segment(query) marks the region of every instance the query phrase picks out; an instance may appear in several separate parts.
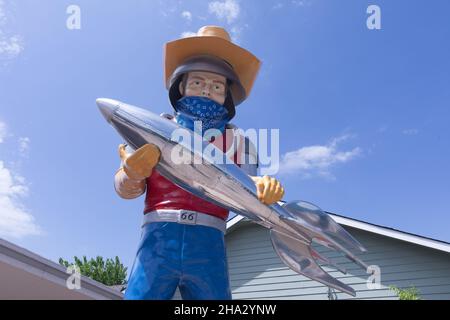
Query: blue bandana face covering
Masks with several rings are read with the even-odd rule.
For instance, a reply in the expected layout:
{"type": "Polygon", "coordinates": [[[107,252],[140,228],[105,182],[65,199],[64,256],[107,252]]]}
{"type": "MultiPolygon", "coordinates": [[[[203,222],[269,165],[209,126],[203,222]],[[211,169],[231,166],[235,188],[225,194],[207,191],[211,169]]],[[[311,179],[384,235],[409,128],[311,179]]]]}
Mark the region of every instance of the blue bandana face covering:
{"type": "Polygon", "coordinates": [[[189,97],[184,97],[177,101],[177,112],[175,117],[178,124],[194,131],[194,121],[202,121],[202,137],[206,130],[213,128],[220,130],[223,134],[225,126],[230,120],[226,107],[206,97],[188,96],[189,97]]]}

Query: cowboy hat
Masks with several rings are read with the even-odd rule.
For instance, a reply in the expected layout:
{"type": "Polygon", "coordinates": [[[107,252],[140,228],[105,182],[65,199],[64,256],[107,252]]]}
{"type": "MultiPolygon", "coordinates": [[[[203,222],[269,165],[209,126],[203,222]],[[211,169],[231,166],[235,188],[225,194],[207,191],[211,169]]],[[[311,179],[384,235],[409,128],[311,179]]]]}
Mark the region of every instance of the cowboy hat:
{"type": "MultiPolygon", "coordinates": [[[[205,26],[200,28],[195,36],[188,37],[168,42],[164,45],[164,76],[166,88],[169,89],[173,86],[175,80],[173,76],[175,71],[188,60],[196,56],[202,56],[209,55],[223,60],[230,65],[238,79],[232,79],[237,85],[229,87],[233,96],[235,106],[249,96],[261,64],[260,60],[247,50],[231,42],[230,36],[225,29],[217,26],[205,26]]],[[[176,71],[178,76],[179,70],[176,71]]]]}

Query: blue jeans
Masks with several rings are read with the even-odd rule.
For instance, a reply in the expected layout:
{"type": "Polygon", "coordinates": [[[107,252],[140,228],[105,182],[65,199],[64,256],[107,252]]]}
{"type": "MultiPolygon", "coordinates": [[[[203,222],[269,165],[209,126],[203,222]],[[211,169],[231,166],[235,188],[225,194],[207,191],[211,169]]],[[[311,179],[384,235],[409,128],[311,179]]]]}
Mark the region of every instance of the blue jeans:
{"type": "Polygon", "coordinates": [[[198,225],[189,225],[170,222],[154,222],[145,225],[142,230],[142,234],[136,258],[131,271],[124,299],[153,299],[164,300],[172,298],[178,286],[183,299],[194,300],[200,299],[205,300],[214,300],[218,299],[225,300],[231,299],[225,246],[223,233],[215,228],[198,225]]]}

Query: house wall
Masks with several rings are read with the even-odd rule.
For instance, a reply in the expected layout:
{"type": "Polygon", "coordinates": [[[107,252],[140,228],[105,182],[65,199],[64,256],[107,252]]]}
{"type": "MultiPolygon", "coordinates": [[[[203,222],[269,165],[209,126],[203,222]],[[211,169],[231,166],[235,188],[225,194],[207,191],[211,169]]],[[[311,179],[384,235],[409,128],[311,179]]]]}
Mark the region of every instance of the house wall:
{"type": "MultiPolygon", "coordinates": [[[[422,299],[450,299],[450,254],[440,251],[351,228],[346,228],[353,236],[365,246],[369,252],[357,255],[369,265],[379,265],[381,273],[381,287],[377,289],[369,289],[367,285],[368,274],[358,266],[346,260],[336,252],[320,246],[314,246],[319,253],[324,254],[346,269],[348,273],[345,275],[332,268],[323,267],[341,281],[353,287],[357,293],[356,299],[398,299],[389,288],[390,284],[399,287],[407,287],[416,286],[422,299]]],[[[226,236],[227,250],[231,287],[234,299],[328,299],[328,288],[320,283],[311,280],[292,271],[284,265],[273,250],[268,231],[262,227],[255,224],[248,224],[240,226],[226,236]]],[[[353,297],[343,293],[336,292],[336,299],[353,299],[353,297]]]]}

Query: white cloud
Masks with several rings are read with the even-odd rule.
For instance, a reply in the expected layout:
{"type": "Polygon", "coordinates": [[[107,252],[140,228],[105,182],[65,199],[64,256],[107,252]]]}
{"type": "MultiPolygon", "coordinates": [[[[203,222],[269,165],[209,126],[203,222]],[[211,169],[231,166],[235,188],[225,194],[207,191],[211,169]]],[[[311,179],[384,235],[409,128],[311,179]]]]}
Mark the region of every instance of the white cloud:
{"type": "Polygon", "coordinates": [[[186,31],[187,32],[183,32],[181,35],[182,38],[190,37],[198,35],[197,34],[196,32],[186,31]]]}
{"type": "Polygon", "coordinates": [[[166,18],[172,16],[178,9],[181,4],[181,1],[179,0],[159,0],[159,5],[160,11],[159,11],[162,16],[166,18]]]}
{"type": "Polygon", "coordinates": [[[244,24],[238,25],[234,25],[230,30],[230,35],[233,42],[239,44],[241,36],[244,30],[248,28],[250,26],[246,23],[244,24]]]}
{"type": "Polygon", "coordinates": [[[310,3],[306,0],[292,0],[291,2],[294,6],[298,6],[298,7],[307,5],[310,3]]]}
{"type": "Polygon", "coordinates": [[[234,43],[238,43],[239,42],[241,33],[242,33],[243,27],[233,26],[230,31],[231,31],[231,38],[234,43]]]}
{"type": "Polygon", "coordinates": [[[0,122],[0,143],[2,143],[6,137],[7,133],[7,128],[5,123],[1,121],[0,122]]]}
{"type": "Polygon", "coordinates": [[[19,151],[22,156],[26,156],[29,149],[30,139],[27,137],[20,137],[18,143],[19,141],[19,151]]]}
{"type": "Polygon", "coordinates": [[[287,174],[296,173],[300,174],[304,177],[310,177],[316,175],[330,178],[334,178],[330,171],[330,170],[334,165],[346,163],[361,154],[361,148],[357,147],[347,151],[340,150],[339,146],[341,142],[345,141],[351,137],[350,135],[345,135],[334,139],[329,143],[325,145],[316,145],[303,147],[297,150],[285,153],[281,158],[279,174],[287,174]]]}
{"type": "Polygon", "coordinates": [[[6,17],[5,9],[5,5],[3,0],[0,0],[0,25],[5,23],[6,17]]]}
{"type": "Polygon", "coordinates": [[[9,34],[5,33],[3,26],[7,25],[8,17],[6,9],[6,5],[4,1],[0,0],[0,59],[12,59],[19,55],[24,49],[24,42],[21,36],[14,34],[9,34]]]}
{"type": "Polygon", "coordinates": [[[40,227],[35,222],[34,218],[21,203],[21,200],[28,194],[28,188],[24,178],[17,175],[13,175],[9,169],[5,167],[3,161],[0,161],[0,237],[6,237],[21,238],[25,236],[42,234],[40,227]]]}
{"type": "Polygon", "coordinates": [[[213,14],[215,14],[218,19],[226,19],[229,24],[236,20],[238,17],[240,13],[240,7],[239,3],[235,0],[226,0],[222,2],[220,1],[214,1],[209,3],[209,12],[213,14]]]}
{"type": "Polygon", "coordinates": [[[272,9],[276,10],[279,9],[280,9],[284,6],[283,3],[279,2],[277,3],[274,5],[273,5],[272,9]]]}
{"type": "Polygon", "coordinates": [[[405,135],[417,135],[419,131],[418,129],[406,129],[401,132],[405,135]]]}
{"type": "Polygon", "coordinates": [[[181,14],[182,17],[189,21],[192,21],[192,13],[189,11],[183,11],[181,14]]]}
{"type": "MultiPolygon", "coordinates": [[[[23,198],[27,196],[29,190],[25,178],[13,172],[5,166],[4,161],[0,158],[0,238],[5,237],[20,238],[29,235],[38,235],[43,233],[40,228],[35,222],[34,218],[22,203],[23,198]]],[[[29,146],[30,139],[26,137],[19,139],[19,151],[26,152],[29,146]]],[[[0,143],[2,143],[7,135],[6,124],[0,121],[0,143]]]]}
{"type": "Polygon", "coordinates": [[[4,34],[0,32],[0,57],[7,58],[13,58],[17,56],[22,52],[24,48],[23,41],[21,37],[17,35],[15,35],[8,37],[4,35],[4,34]]]}

